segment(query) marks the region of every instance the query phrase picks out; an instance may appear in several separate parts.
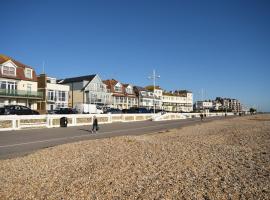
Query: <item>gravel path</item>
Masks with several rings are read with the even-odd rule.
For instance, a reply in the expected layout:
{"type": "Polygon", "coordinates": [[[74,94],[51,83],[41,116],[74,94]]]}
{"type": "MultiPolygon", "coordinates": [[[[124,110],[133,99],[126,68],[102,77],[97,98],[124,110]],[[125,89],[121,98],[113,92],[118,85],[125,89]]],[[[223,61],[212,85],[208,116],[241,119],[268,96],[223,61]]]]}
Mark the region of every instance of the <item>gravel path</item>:
{"type": "Polygon", "coordinates": [[[200,124],[176,130],[171,130],[157,134],[138,136],[128,136],[111,138],[99,140],[86,141],[45,149],[24,157],[0,161],[0,199],[96,199],[257,199],[270,199],[270,115],[258,115],[200,124]]]}

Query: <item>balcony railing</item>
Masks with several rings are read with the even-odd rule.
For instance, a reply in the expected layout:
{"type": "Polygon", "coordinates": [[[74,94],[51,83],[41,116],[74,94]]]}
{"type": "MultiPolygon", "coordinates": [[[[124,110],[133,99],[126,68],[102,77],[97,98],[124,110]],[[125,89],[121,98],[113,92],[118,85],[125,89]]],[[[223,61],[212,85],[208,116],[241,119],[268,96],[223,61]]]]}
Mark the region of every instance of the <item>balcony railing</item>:
{"type": "Polygon", "coordinates": [[[17,97],[34,98],[41,98],[43,97],[43,93],[41,92],[28,91],[22,90],[12,90],[0,89],[0,96],[12,96],[17,97]]]}

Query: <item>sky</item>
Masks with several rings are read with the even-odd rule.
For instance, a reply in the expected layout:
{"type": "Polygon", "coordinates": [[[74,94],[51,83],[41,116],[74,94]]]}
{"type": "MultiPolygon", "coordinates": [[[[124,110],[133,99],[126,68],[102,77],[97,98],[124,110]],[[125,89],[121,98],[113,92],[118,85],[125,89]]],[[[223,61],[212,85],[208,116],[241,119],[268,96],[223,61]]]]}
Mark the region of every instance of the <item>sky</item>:
{"type": "Polygon", "coordinates": [[[170,90],[188,89],[194,93],[194,100],[207,99],[214,99],[218,96],[236,98],[248,107],[252,106],[263,111],[270,111],[270,0],[245,0],[241,1],[235,0],[176,0],[121,0],[74,1],[26,0],[8,0],[10,1],[1,0],[1,11],[0,52],[34,68],[38,74],[43,72],[43,62],[46,74],[52,77],[61,78],[72,77],[98,73],[102,79],[109,79],[113,78],[121,82],[135,85],[144,86],[152,84],[152,80],[148,79],[154,68],[160,77],[157,82],[163,89],[170,90]]]}

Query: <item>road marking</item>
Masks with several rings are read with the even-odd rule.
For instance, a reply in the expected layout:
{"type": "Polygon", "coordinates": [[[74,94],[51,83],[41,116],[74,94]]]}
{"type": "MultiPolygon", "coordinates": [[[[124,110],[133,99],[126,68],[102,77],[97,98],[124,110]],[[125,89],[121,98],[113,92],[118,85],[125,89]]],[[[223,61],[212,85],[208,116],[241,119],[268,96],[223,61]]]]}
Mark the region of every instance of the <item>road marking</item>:
{"type": "MultiPolygon", "coordinates": [[[[11,147],[27,145],[31,144],[40,143],[56,141],[68,139],[72,139],[85,137],[94,136],[102,135],[112,133],[114,133],[128,131],[140,130],[149,128],[158,127],[166,125],[170,125],[179,124],[179,122],[173,122],[175,123],[162,124],[158,124],[151,126],[142,127],[129,129],[124,129],[111,131],[103,132],[98,133],[98,135],[91,135],[87,134],[83,135],[68,137],[56,138],[44,140],[39,140],[30,142],[20,143],[12,144],[8,145],[4,145],[0,146],[0,148],[4,148],[11,147]]],[[[192,121],[188,120],[190,121],[184,121],[189,123],[193,122],[196,122],[197,120],[192,121]]]]}

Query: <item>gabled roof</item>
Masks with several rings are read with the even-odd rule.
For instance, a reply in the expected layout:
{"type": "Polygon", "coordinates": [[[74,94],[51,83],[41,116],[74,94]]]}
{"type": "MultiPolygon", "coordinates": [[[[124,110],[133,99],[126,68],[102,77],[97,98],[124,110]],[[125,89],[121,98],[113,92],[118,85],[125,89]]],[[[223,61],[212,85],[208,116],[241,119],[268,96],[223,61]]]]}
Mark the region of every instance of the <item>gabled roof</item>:
{"type": "Polygon", "coordinates": [[[2,54],[0,54],[0,64],[6,63],[6,62],[10,61],[14,63],[17,67],[16,72],[16,77],[12,76],[2,75],[0,71],[0,77],[8,78],[11,79],[20,80],[33,81],[37,81],[37,79],[35,71],[33,68],[18,61],[17,61],[10,57],[2,54]],[[29,68],[32,69],[32,79],[28,78],[25,77],[25,73],[24,72],[25,68],[29,68]]]}
{"type": "Polygon", "coordinates": [[[2,54],[0,54],[0,64],[2,64],[10,60],[17,66],[20,67],[25,68],[25,67],[33,69],[32,67],[26,65],[21,63],[22,62],[17,61],[10,57],[2,54]]]}
{"type": "MultiPolygon", "coordinates": [[[[115,93],[115,92],[114,88],[117,83],[118,83],[122,84],[120,82],[114,79],[110,79],[108,80],[104,80],[103,83],[107,85],[107,89],[111,90],[110,91],[110,92],[115,93]]],[[[120,93],[124,93],[124,88],[122,88],[122,92],[120,93]]]]}
{"type": "Polygon", "coordinates": [[[67,78],[57,81],[62,84],[75,82],[88,81],[90,82],[91,81],[95,78],[96,74],[94,74],[90,75],[75,77],[67,78]]]}

